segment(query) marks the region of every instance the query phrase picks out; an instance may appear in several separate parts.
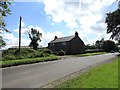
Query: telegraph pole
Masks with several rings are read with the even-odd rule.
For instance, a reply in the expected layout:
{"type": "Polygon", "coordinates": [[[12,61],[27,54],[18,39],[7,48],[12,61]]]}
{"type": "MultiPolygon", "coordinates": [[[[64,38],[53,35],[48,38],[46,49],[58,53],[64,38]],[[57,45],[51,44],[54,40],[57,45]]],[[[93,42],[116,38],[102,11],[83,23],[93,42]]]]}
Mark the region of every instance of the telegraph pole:
{"type": "Polygon", "coordinates": [[[120,11],[120,0],[118,2],[118,8],[120,11]]]}
{"type": "Polygon", "coordinates": [[[21,41],[21,25],[22,17],[20,15],[20,19],[19,28],[19,51],[20,53],[21,41]]]}

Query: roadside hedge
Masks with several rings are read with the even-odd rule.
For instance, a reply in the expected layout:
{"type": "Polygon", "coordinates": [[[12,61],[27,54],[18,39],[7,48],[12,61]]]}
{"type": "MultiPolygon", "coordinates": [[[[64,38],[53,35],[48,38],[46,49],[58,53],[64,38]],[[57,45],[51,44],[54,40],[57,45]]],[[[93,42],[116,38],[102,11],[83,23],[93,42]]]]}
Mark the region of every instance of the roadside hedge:
{"type": "Polygon", "coordinates": [[[12,60],[4,61],[0,61],[0,66],[3,67],[17,66],[18,65],[28,64],[41,62],[48,61],[58,60],[59,58],[58,57],[54,55],[51,55],[47,57],[35,58],[30,58],[32,59],[28,58],[30,59],[24,59],[12,60]]]}

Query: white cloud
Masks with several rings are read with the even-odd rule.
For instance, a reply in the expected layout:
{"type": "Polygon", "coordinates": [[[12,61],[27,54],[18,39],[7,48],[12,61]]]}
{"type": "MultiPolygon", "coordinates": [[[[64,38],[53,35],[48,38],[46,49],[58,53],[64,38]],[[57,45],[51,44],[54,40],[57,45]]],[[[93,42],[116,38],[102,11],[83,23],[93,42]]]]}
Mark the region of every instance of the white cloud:
{"type": "Polygon", "coordinates": [[[42,2],[42,0],[14,0],[14,2],[42,2]]]}
{"type": "Polygon", "coordinates": [[[79,36],[84,43],[85,44],[89,43],[87,36],[88,35],[84,34],[86,33],[80,30],[74,30],[70,31],[70,35],[75,35],[75,32],[77,31],[79,35],[79,36]]]}
{"type": "Polygon", "coordinates": [[[107,12],[104,12],[110,5],[116,1],[117,0],[79,0],[75,1],[71,0],[52,0],[52,2],[49,0],[43,0],[43,4],[45,5],[44,11],[45,11],[47,15],[49,15],[54,22],[60,22],[64,21],[65,22],[67,27],[68,27],[73,31],[70,31],[70,34],[73,34],[74,30],[75,32],[74,28],[77,28],[81,30],[76,30],[78,31],[80,36],[83,40],[85,43],[89,43],[91,44],[95,42],[97,40],[102,38],[109,39],[110,35],[111,34],[106,34],[106,30],[105,17],[105,13],[107,12]],[[93,33],[93,35],[96,35],[97,37],[93,39],[89,39],[88,34],[91,34],[91,38],[93,33]]]}
{"type": "Polygon", "coordinates": [[[63,37],[63,33],[58,31],[54,32],[47,32],[45,33],[44,31],[43,35],[41,43],[42,43],[42,46],[48,46],[48,43],[52,40],[53,40],[55,36],[59,37],[63,37]]]}
{"type": "MultiPolygon", "coordinates": [[[[22,20],[21,25],[21,30],[22,28],[21,33],[22,34],[26,33],[27,30],[28,32],[28,28],[25,28],[25,24],[22,20]]],[[[14,30],[12,31],[14,31],[18,33],[19,33],[19,28],[18,28],[14,30]]],[[[19,23],[18,26],[19,27],[19,23]]]]}
{"type": "Polygon", "coordinates": [[[53,37],[55,36],[62,37],[63,35],[63,33],[59,31],[51,32],[45,32],[44,30],[37,26],[33,26],[31,25],[29,26],[28,27],[28,28],[32,28],[36,29],[40,32],[42,33],[42,37],[41,40],[42,40],[39,44],[43,46],[44,47],[48,46],[48,43],[55,38],[53,37]]]}
{"type": "Polygon", "coordinates": [[[25,23],[23,22],[21,22],[21,27],[24,27],[25,25],[25,23]]]}
{"type": "Polygon", "coordinates": [[[56,24],[52,22],[51,25],[55,26],[54,25],[56,24]]]}
{"type": "MultiPolygon", "coordinates": [[[[21,28],[25,26],[25,24],[22,20],[21,23],[21,28]]],[[[18,23],[18,28],[20,25],[20,23],[18,23]]]]}
{"type": "MultiPolygon", "coordinates": [[[[41,42],[39,42],[39,45],[42,45],[44,47],[48,46],[48,43],[55,38],[53,37],[55,36],[62,37],[63,35],[63,33],[59,31],[53,32],[46,32],[41,28],[37,26],[30,25],[26,28],[25,24],[26,23],[22,22],[23,25],[21,26],[23,26],[21,32],[22,36],[21,34],[21,45],[24,46],[28,46],[30,43],[30,41],[27,31],[31,29],[29,28],[33,28],[36,29],[41,33],[42,33],[41,41],[42,40],[41,42]]],[[[10,33],[11,34],[6,33],[2,35],[4,40],[6,41],[8,47],[11,46],[18,46],[19,44],[19,38],[18,37],[14,37],[16,36],[14,35],[10,33]]],[[[12,31],[19,33],[19,29],[18,28],[12,31]]]]}
{"type": "Polygon", "coordinates": [[[61,22],[63,21],[67,24],[65,25],[69,27],[72,28],[70,29],[75,28],[79,26],[76,21],[79,17],[80,12],[79,3],[81,2],[67,2],[64,0],[51,0],[53,1],[47,0],[43,0],[43,2],[45,6],[44,10],[46,13],[48,15],[53,18],[51,19],[55,22],[61,22]]]}
{"type": "MultiPolygon", "coordinates": [[[[24,34],[30,29],[26,28],[22,28],[21,30],[21,34],[24,34]]],[[[18,28],[14,30],[15,32],[19,33],[19,29],[18,28]]]]}
{"type": "Polygon", "coordinates": [[[112,4],[114,2],[116,2],[116,0],[102,0],[102,5],[104,6],[108,6],[112,4]]]}
{"type": "MultiPolygon", "coordinates": [[[[14,36],[14,35],[10,33],[11,34],[6,33],[8,34],[4,34],[2,35],[4,40],[5,40],[8,47],[11,46],[18,46],[19,44],[19,38],[14,36]]],[[[30,40],[26,38],[23,38],[22,36],[21,41],[21,45],[24,46],[28,45],[30,42],[30,40]]]]}
{"type": "MultiPolygon", "coordinates": [[[[117,0],[51,0],[35,0],[38,2],[42,1],[45,6],[44,9],[45,13],[48,15],[49,19],[53,20],[54,21],[50,24],[53,25],[57,22],[57,23],[61,22],[65,22],[67,27],[71,28],[70,29],[70,35],[74,35],[74,32],[77,31],[78,31],[80,37],[85,43],[86,44],[90,43],[91,44],[95,42],[96,40],[100,40],[102,38],[109,39],[110,35],[108,34],[106,34],[106,25],[104,22],[105,14],[104,10],[108,7],[114,2],[117,0]],[[92,34],[98,36],[95,38],[91,39],[90,40],[88,35],[90,35],[90,33],[92,37],[92,34]],[[74,30],[77,28],[79,30],[74,30]]],[[[47,46],[47,43],[55,38],[53,37],[55,36],[62,37],[64,36],[63,33],[59,31],[53,32],[44,31],[43,29],[37,26],[33,26],[31,25],[27,27],[26,26],[24,22],[22,22],[22,32],[21,32],[23,37],[22,38],[22,45],[29,45],[31,39],[24,37],[24,33],[26,33],[30,28],[34,28],[38,30],[42,33],[42,40],[40,43],[40,45],[45,46],[47,46]]],[[[18,45],[18,37],[16,37],[12,34],[4,34],[3,37],[8,40],[7,43],[7,44],[12,45],[18,45]]],[[[19,30],[17,29],[13,30],[18,33],[19,30]]]]}

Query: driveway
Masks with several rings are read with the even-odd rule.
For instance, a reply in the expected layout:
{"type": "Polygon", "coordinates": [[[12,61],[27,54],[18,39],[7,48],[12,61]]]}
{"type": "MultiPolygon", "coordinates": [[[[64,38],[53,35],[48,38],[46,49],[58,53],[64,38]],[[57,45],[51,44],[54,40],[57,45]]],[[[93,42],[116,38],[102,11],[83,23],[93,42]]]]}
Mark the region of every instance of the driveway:
{"type": "Polygon", "coordinates": [[[108,61],[116,57],[116,54],[114,53],[110,53],[108,54],[99,55],[93,56],[81,57],[67,58],[55,61],[45,62],[38,63],[34,64],[24,65],[11,67],[5,68],[2,69],[2,84],[3,88],[38,88],[48,84],[56,80],[71,74],[78,71],[82,70],[90,66],[91,66],[95,65],[99,63],[108,61]]]}

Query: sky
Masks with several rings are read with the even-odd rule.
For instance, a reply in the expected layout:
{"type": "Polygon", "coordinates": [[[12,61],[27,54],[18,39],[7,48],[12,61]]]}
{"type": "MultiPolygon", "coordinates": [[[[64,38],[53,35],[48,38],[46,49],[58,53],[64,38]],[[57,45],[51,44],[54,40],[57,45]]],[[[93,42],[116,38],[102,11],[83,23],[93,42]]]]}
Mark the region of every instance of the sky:
{"type": "Polygon", "coordinates": [[[21,42],[22,46],[27,46],[30,44],[30,40],[27,31],[31,28],[33,28],[39,30],[42,34],[41,42],[39,42],[39,45],[45,47],[47,46],[50,41],[54,39],[54,36],[61,37],[67,36],[74,35],[74,34],[76,30],[79,34],[79,37],[82,39],[85,44],[91,44],[95,43],[96,40],[100,40],[103,38],[106,40],[110,39],[110,34],[105,33],[107,32],[106,24],[105,23],[106,13],[111,12],[112,12],[118,8],[116,0],[33,0],[13,0],[15,1],[11,3],[13,4],[9,6],[12,14],[4,18],[7,25],[6,29],[7,28],[11,33],[7,33],[3,32],[2,35],[7,45],[7,47],[16,46],[18,46],[18,34],[19,28],[18,30],[19,25],[19,21],[20,15],[22,18],[22,35],[21,42]]]}

